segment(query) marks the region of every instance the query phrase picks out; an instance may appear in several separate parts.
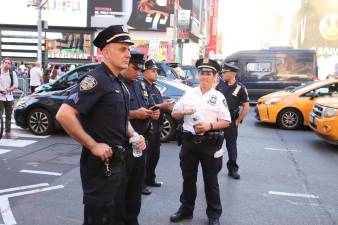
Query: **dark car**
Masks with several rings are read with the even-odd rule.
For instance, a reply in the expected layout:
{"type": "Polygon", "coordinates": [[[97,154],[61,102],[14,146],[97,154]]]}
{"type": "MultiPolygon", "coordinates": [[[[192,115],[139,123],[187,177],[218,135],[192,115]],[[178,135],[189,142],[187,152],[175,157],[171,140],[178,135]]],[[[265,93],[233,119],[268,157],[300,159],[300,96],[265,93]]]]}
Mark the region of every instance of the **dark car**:
{"type": "Polygon", "coordinates": [[[246,86],[251,100],[255,101],[262,96],[267,94],[285,89],[290,89],[308,82],[318,79],[317,72],[317,62],[315,50],[307,49],[277,48],[269,48],[271,49],[239,51],[229,56],[225,59],[225,62],[234,64],[240,68],[237,74],[238,80],[246,86]]]}
{"type": "MultiPolygon", "coordinates": [[[[67,97],[74,86],[73,86],[62,90],[38,93],[33,94],[19,99],[14,110],[14,116],[16,125],[22,128],[28,128],[36,135],[49,135],[54,129],[62,129],[54,117],[63,102],[67,97]]],[[[163,78],[158,80],[156,84],[162,95],[165,100],[171,100],[175,101],[186,92],[185,91],[190,89],[190,87],[180,83],[163,78]]],[[[162,141],[166,142],[171,140],[175,137],[176,121],[170,116],[170,112],[164,112],[164,119],[162,125],[162,141]]]]}
{"type": "MultiPolygon", "coordinates": [[[[90,63],[92,64],[87,64],[76,68],[76,69],[70,71],[65,74],[57,80],[55,82],[51,83],[44,84],[40,86],[35,89],[35,93],[39,93],[49,91],[63,90],[69,87],[74,85],[78,80],[86,74],[94,69],[99,65],[101,64],[98,63],[90,63]]],[[[180,78],[179,74],[175,73],[168,63],[164,62],[158,62],[157,65],[159,67],[158,72],[159,76],[162,77],[166,78],[170,80],[175,80],[183,83],[184,76],[180,78]]]]}

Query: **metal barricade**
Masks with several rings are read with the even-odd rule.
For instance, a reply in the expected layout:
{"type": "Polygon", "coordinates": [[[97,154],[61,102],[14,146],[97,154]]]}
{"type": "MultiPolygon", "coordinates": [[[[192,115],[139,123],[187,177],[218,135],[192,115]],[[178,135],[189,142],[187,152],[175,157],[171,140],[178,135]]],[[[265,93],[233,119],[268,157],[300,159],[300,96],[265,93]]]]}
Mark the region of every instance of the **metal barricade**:
{"type": "Polygon", "coordinates": [[[19,78],[18,79],[18,85],[17,90],[14,91],[15,98],[18,98],[31,94],[30,87],[30,78],[27,78],[21,77],[19,78]]]}

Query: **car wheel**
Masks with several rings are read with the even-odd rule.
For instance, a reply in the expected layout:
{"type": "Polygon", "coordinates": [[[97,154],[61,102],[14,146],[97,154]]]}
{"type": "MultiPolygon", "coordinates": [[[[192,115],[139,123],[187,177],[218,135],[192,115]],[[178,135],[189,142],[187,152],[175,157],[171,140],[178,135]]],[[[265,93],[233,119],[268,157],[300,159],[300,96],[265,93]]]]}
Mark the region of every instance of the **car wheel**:
{"type": "Polygon", "coordinates": [[[278,125],[282,128],[291,130],[300,128],[303,123],[303,119],[301,114],[298,110],[290,108],[286,108],[288,109],[283,109],[278,115],[277,121],[278,119],[278,125]]]}
{"type": "Polygon", "coordinates": [[[52,118],[49,112],[46,110],[39,108],[35,109],[33,109],[28,115],[27,121],[29,129],[35,134],[38,135],[49,135],[53,128],[53,123],[52,118]]]}
{"type": "Polygon", "coordinates": [[[176,125],[175,120],[168,114],[166,113],[165,112],[163,121],[161,125],[161,142],[168,142],[174,139],[176,129],[176,125]]]}

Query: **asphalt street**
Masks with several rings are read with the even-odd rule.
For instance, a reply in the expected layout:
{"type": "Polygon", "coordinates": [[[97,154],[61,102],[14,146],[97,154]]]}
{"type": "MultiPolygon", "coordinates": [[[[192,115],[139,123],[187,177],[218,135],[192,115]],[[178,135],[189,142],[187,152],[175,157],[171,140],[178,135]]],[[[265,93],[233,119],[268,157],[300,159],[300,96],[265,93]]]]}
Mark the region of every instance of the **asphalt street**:
{"type": "MultiPolygon", "coordinates": [[[[219,175],[223,213],[220,220],[222,225],[338,225],[338,147],[326,144],[309,129],[289,131],[279,129],[274,126],[262,124],[255,120],[252,107],[251,112],[240,127],[238,140],[239,150],[239,161],[241,180],[230,179],[227,175],[226,164],[227,156],[224,157],[224,166],[219,175]]],[[[82,195],[79,167],[80,146],[63,132],[58,132],[53,135],[39,138],[26,131],[14,126],[14,132],[18,138],[14,140],[1,139],[0,144],[0,207],[1,211],[0,224],[41,225],[74,225],[81,224],[83,216],[82,195]]],[[[169,222],[169,216],[178,209],[182,182],[178,156],[179,150],[175,142],[162,144],[161,156],[157,171],[159,181],[163,181],[164,185],[160,188],[152,188],[152,195],[143,197],[142,210],[139,220],[141,225],[163,225],[174,224],[169,222]]],[[[206,206],[202,176],[200,171],[198,179],[198,194],[193,219],[176,224],[193,225],[205,225],[208,221],[205,212],[206,206]]]]}

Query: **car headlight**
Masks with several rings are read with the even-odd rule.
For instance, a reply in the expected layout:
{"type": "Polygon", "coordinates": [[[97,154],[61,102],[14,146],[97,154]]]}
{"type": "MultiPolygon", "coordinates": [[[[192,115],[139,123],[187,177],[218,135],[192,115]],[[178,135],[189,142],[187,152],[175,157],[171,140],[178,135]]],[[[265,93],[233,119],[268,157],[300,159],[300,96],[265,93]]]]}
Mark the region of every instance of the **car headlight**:
{"type": "Polygon", "coordinates": [[[337,114],[337,109],[333,108],[326,108],[324,112],[324,117],[330,117],[328,118],[332,117],[335,117],[337,114]]]}
{"type": "Polygon", "coordinates": [[[265,100],[264,103],[265,104],[269,105],[274,104],[282,100],[280,99],[282,98],[270,98],[272,99],[265,100]]]}
{"type": "Polygon", "coordinates": [[[24,98],[20,99],[19,99],[16,104],[16,107],[22,107],[26,105],[26,99],[24,98]]]}

